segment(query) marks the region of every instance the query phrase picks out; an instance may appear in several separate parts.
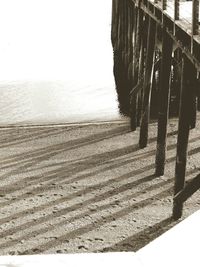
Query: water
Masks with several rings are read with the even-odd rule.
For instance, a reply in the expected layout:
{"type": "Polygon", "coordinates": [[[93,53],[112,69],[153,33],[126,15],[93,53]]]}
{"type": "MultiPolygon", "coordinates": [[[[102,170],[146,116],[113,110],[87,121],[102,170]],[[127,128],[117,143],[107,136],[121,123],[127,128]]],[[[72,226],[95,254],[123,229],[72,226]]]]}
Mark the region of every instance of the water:
{"type": "Polygon", "coordinates": [[[11,124],[29,124],[56,123],[119,119],[119,115],[112,69],[113,62],[110,38],[111,10],[111,0],[98,1],[94,0],[78,0],[74,1],[68,0],[0,0],[0,31],[1,35],[0,50],[0,125],[11,124]]]}

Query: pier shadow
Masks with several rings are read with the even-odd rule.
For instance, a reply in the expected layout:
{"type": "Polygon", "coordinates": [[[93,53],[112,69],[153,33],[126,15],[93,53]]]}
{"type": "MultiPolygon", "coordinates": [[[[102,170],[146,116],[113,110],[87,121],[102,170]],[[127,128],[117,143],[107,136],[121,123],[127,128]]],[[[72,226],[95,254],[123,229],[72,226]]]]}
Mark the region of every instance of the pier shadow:
{"type": "MultiPolygon", "coordinates": [[[[32,250],[26,250],[21,253],[24,254],[31,254],[35,252],[37,253],[41,253],[42,251],[46,251],[53,247],[57,246],[65,240],[72,240],[78,237],[88,233],[96,229],[111,222],[115,221],[124,217],[135,210],[138,210],[143,208],[149,205],[154,201],[155,201],[155,198],[162,198],[170,195],[171,189],[173,188],[168,188],[151,197],[135,203],[133,205],[129,205],[128,207],[123,208],[116,212],[112,212],[112,213],[99,219],[95,220],[95,222],[90,223],[78,228],[63,235],[58,237],[58,239],[53,243],[50,241],[31,249],[32,250]]],[[[111,203],[99,208],[98,212],[102,211],[102,207],[104,209],[108,209],[113,206],[112,205],[112,201],[111,203]]],[[[55,227],[62,226],[67,222],[63,222],[58,225],[55,227]]],[[[131,198],[135,196],[133,195],[128,197],[131,198]]],[[[77,219],[75,217],[71,219],[73,220],[77,219]]],[[[87,212],[86,216],[90,215],[87,212]]],[[[71,222],[70,219],[67,223],[71,222]]],[[[3,244],[4,247],[7,244],[3,244]]]]}
{"type": "Polygon", "coordinates": [[[135,252],[137,251],[167,231],[178,223],[178,221],[174,221],[172,217],[169,217],[157,223],[144,229],[116,244],[110,247],[109,247],[97,252],[129,252],[131,251],[135,252]]]}
{"type": "MultiPolygon", "coordinates": [[[[84,236],[101,229],[106,229],[106,225],[116,222],[116,229],[118,220],[126,220],[126,216],[132,216],[147,207],[151,209],[159,200],[168,203],[168,199],[172,197],[173,191],[173,178],[167,177],[160,179],[154,177],[155,137],[150,138],[148,148],[139,151],[138,145],[130,145],[129,141],[133,135],[127,126],[115,126],[109,130],[94,134],[85,134],[71,141],[66,139],[61,142],[59,136],[66,133],[60,129],[57,133],[58,144],[47,145],[42,148],[31,148],[27,151],[19,153],[18,149],[12,151],[11,156],[7,155],[2,162],[1,177],[2,182],[17,175],[18,179],[12,181],[0,187],[0,206],[3,212],[0,218],[0,253],[28,254],[46,253],[50,251],[54,253],[66,253],[71,252],[71,243],[80,238],[79,244],[73,252],[84,252],[84,236]],[[78,155],[71,160],[70,153],[77,149],[81,150],[88,149],[89,153],[78,155]],[[55,234],[55,229],[59,229],[53,242],[50,237],[55,234]],[[106,142],[112,142],[112,149],[106,147],[106,142]],[[59,156],[61,161],[50,162],[53,157],[55,159],[59,156]],[[104,144],[102,151],[95,150],[100,145],[104,144]]],[[[108,247],[109,239],[104,239],[106,252],[107,247],[110,251],[121,250],[129,241],[129,237],[124,239],[124,243],[108,247]]],[[[142,235],[144,239],[140,238],[139,231],[135,236],[135,248],[143,245],[147,229],[142,235]]],[[[176,156],[172,155],[167,160],[168,165],[173,164],[176,156]]],[[[196,148],[192,148],[189,154],[193,155],[200,151],[196,148]]],[[[177,145],[173,143],[168,146],[169,151],[174,150],[177,145]]],[[[169,137],[175,135],[177,131],[170,131],[169,137]]],[[[41,132],[42,137],[48,136],[48,132],[41,132]]],[[[195,137],[190,141],[194,143],[199,139],[195,137]]],[[[27,140],[33,137],[26,132],[27,140]]],[[[93,252],[92,247],[88,247],[87,252],[93,252]]],[[[40,142],[39,135],[35,142],[40,142]]],[[[56,131],[52,131],[51,139],[56,131]]],[[[37,131],[33,132],[37,137],[37,131]]],[[[135,227],[134,223],[129,227],[135,227]]]]}

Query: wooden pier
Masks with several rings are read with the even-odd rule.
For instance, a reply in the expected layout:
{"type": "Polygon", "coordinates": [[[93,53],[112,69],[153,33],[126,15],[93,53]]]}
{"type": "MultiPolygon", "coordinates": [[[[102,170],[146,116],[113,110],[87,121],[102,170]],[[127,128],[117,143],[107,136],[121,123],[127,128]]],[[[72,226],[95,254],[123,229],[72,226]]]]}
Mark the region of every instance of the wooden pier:
{"type": "Polygon", "coordinates": [[[157,110],[158,129],[157,132],[157,149],[155,153],[155,174],[157,177],[164,175],[167,145],[167,128],[169,113],[171,103],[172,87],[176,92],[179,121],[178,129],[174,192],[173,215],[174,219],[179,219],[182,215],[183,203],[195,192],[200,188],[200,175],[198,175],[190,182],[186,184],[185,179],[189,133],[191,129],[195,128],[196,122],[196,113],[200,106],[200,92],[199,88],[200,80],[200,42],[199,19],[199,0],[188,1],[172,0],[113,0],[112,13],[112,42],[114,53],[114,72],[119,102],[120,111],[124,114],[130,116],[131,128],[133,131],[140,127],[139,145],[141,149],[148,145],[148,128],[151,110],[153,108],[157,110]]]}

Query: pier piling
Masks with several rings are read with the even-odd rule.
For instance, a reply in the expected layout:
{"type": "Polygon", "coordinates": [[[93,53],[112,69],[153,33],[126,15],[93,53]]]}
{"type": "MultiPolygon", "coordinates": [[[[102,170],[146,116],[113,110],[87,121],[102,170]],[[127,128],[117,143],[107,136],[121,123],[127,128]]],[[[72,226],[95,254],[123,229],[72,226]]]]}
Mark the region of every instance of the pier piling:
{"type": "Polygon", "coordinates": [[[155,45],[156,29],[156,25],[155,21],[151,18],[150,18],[148,31],[147,48],[145,66],[145,70],[143,88],[144,95],[143,97],[142,114],[141,118],[140,135],[139,144],[140,148],[143,148],[147,146],[148,138],[148,130],[150,111],[150,100],[151,96],[152,80],[154,68],[153,69],[155,54],[155,45]]]}
{"type": "Polygon", "coordinates": [[[160,176],[164,174],[164,168],[166,156],[166,146],[167,130],[167,126],[169,110],[170,87],[171,67],[172,56],[173,42],[172,40],[167,33],[165,27],[163,28],[162,49],[161,70],[161,74],[159,86],[158,99],[158,129],[157,140],[156,163],[156,170],[155,172],[156,176],[160,176]]]}
{"type": "MultiPolygon", "coordinates": [[[[189,136],[190,126],[190,117],[193,97],[190,91],[193,84],[193,80],[195,79],[195,71],[194,67],[184,54],[183,56],[183,61],[181,87],[181,99],[180,103],[179,122],[178,130],[177,149],[176,163],[175,178],[175,186],[174,190],[176,195],[179,191],[183,189],[185,184],[185,177],[187,157],[188,140],[189,136]]],[[[182,213],[182,207],[183,203],[175,201],[174,202],[173,215],[175,219],[181,218],[182,213]]]]}
{"type": "Polygon", "coordinates": [[[112,23],[112,42],[114,53],[114,73],[119,103],[120,112],[130,117],[130,127],[133,132],[139,127],[139,147],[142,149],[146,147],[148,143],[148,130],[150,119],[150,114],[154,113],[154,118],[158,119],[157,140],[157,147],[155,153],[155,176],[160,176],[164,175],[167,147],[167,130],[168,120],[170,115],[177,116],[179,120],[177,142],[177,151],[175,173],[174,200],[173,207],[173,219],[181,218],[184,201],[194,193],[200,186],[199,175],[197,175],[189,185],[185,185],[188,142],[190,130],[196,127],[197,113],[200,109],[200,81],[199,77],[200,69],[200,44],[199,11],[199,0],[192,1],[168,0],[157,0],[153,1],[147,0],[113,0],[112,23]],[[180,19],[180,14],[184,14],[183,9],[188,12],[186,22],[180,19]]]}

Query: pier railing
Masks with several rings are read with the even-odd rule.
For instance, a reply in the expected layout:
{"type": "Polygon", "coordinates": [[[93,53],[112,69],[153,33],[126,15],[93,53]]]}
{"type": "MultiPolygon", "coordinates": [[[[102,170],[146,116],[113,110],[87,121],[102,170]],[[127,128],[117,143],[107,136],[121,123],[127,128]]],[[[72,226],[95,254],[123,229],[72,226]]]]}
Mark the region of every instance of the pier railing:
{"type": "Polygon", "coordinates": [[[130,116],[131,120],[131,128],[133,131],[140,126],[140,133],[139,144],[140,148],[146,147],[148,143],[148,128],[150,116],[150,109],[156,106],[158,122],[157,145],[155,164],[155,172],[156,176],[160,176],[164,174],[167,144],[167,127],[169,114],[170,98],[170,94],[174,81],[181,81],[176,83],[176,88],[179,110],[179,124],[178,129],[174,195],[173,216],[177,220],[182,214],[183,203],[195,192],[200,188],[200,174],[185,186],[185,178],[187,158],[187,152],[190,129],[194,128],[196,124],[196,114],[199,100],[200,45],[199,18],[199,0],[187,1],[173,0],[113,0],[112,23],[112,41],[114,53],[114,72],[119,101],[120,109],[122,113],[130,116]]]}

